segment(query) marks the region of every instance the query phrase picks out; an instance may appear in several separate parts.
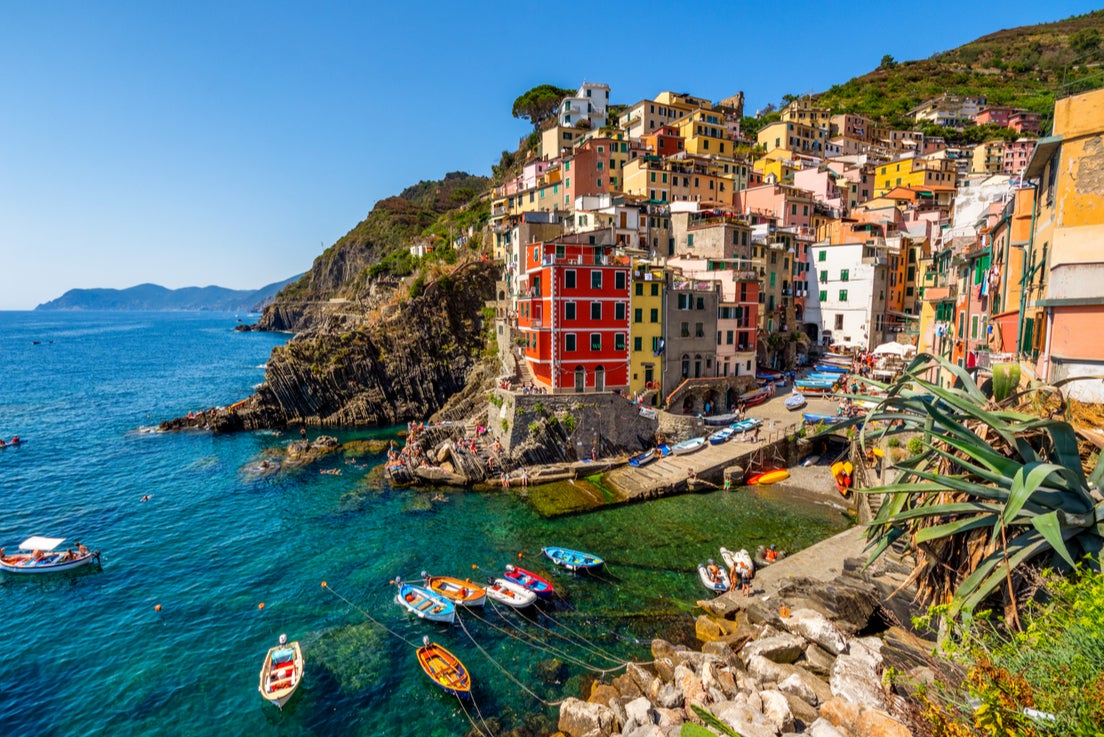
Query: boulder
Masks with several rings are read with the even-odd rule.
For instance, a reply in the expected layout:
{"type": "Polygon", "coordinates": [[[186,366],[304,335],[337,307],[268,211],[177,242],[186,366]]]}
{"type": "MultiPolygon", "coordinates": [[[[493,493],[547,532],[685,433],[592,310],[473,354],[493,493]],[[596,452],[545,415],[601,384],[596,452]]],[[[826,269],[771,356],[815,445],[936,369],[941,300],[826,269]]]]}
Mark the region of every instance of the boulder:
{"type": "Polygon", "coordinates": [[[760,692],[763,716],[780,732],[791,731],[794,727],[794,717],[785,695],[776,689],[769,689],[760,692]]]}
{"type": "Polygon", "coordinates": [[[851,726],[857,723],[860,715],[860,705],[839,697],[833,697],[823,702],[819,709],[820,715],[834,726],[848,733],[851,726]]]}
{"type": "Polygon", "coordinates": [[[869,708],[862,711],[857,722],[851,730],[852,734],[856,737],[912,737],[909,729],[882,710],[869,708]]]}
{"type": "Polygon", "coordinates": [[[678,709],[682,707],[685,701],[685,696],[681,690],[675,683],[660,681],[658,686],[652,699],[656,706],[667,709],[678,709]]]}
{"type": "Polygon", "coordinates": [[[820,646],[829,652],[836,654],[847,652],[848,646],[847,640],[839,629],[826,617],[822,614],[813,610],[803,608],[791,612],[790,616],[781,621],[782,626],[788,631],[820,646]]]}
{"type": "Polygon", "coordinates": [[[622,737],[667,737],[667,733],[657,725],[650,724],[641,726],[634,725],[630,728],[628,727],[622,730],[622,737]]]}
{"type": "Polygon", "coordinates": [[[838,656],[833,666],[829,684],[832,694],[852,703],[881,708],[885,708],[885,696],[879,673],[874,668],[866,655],[847,654],[838,656]]]}
{"type": "Polygon", "coordinates": [[[750,657],[758,655],[777,663],[793,663],[802,655],[805,648],[805,642],[802,638],[789,634],[777,636],[748,642],[740,651],[740,657],[746,662],[750,657]]]}
{"type": "Polygon", "coordinates": [[[806,730],[806,734],[810,737],[847,737],[847,733],[841,731],[829,721],[823,718],[819,718],[812,722],[806,730]]]}
{"type": "Polygon", "coordinates": [[[804,652],[804,659],[798,664],[815,674],[826,678],[830,675],[832,666],[835,660],[835,655],[829,653],[815,643],[810,643],[804,652]]]}
{"type": "Polygon", "coordinates": [[[608,706],[586,702],[573,698],[568,698],[561,704],[558,725],[558,729],[570,737],[583,737],[596,730],[602,733],[611,734],[616,728],[616,724],[613,710],[608,706]]]}
{"type": "Polygon", "coordinates": [[[800,698],[788,693],[782,692],[786,698],[794,718],[795,730],[800,731],[805,728],[819,718],[819,713],[816,708],[800,698]]]}
{"type": "Polygon", "coordinates": [[[813,707],[819,705],[819,699],[815,691],[796,673],[792,673],[777,684],[778,690],[784,693],[798,698],[813,707]]]}
{"type": "Polygon", "coordinates": [[[762,685],[778,684],[793,676],[799,678],[806,687],[816,695],[817,703],[830,699],[833,694],[828,684],[801,668],[793,665],[775,663],[760,656],[753,656],[748,662],[748,673],[762,685]]]}
{"type": "Polygon", "coordinates": [[[763,714],[747,705],[735,702],[728,702],[715,706],[712,712],[716,717],[736,731],[743,737],[778,737],[779,731],[763,714]]]}
{"type": "MultiPolygon", "coordinates": [[[[637,688],[642,693],[646,693],[651,684],[655,680],[656,676],[643,666],[635,662],[629,662],[624,675],[630,678],[637,688]]],[[[628,693],[622,689],[622,693],[628,693]]]]}
{"type": "Polygon", "coordinates": [[[638,728],[646,726],[655,726],[657,718],[650,702],[645,698],[641,697],[632,700],[623,705],[625,716],[622,728],[622,734],[628,734],[638,728]]]}
{"type": "Polygon", "coordinates": [[[720,617],[703,614],[696,619],[695,626],[695,633],[698,640],[704,643],[720,642],[727,643],[739,640],[747,636],[746,627],[735,621],[720,617]]]}
{"type": "Polygon", "coordinates": [[[706,693],[701,677],[684,662],[675,668],[674,684],[682,695],[683,702],[696,703],[701,704],[707,702],[706,693]]]}
{"type": "Polygon", "coordinates": [[[644,692],[638,685],[630,674],[626,673],[612,679],[611,684],[618,692],[623,697],[634,699],[642,696],[644,692]]]}
{"type": "Polygon", "coordinates": [[[607,704],[618,699],[621,694],[613,686],[597,681],[592,682],[590,697],[586,700],[590,703],[607,704]]]}

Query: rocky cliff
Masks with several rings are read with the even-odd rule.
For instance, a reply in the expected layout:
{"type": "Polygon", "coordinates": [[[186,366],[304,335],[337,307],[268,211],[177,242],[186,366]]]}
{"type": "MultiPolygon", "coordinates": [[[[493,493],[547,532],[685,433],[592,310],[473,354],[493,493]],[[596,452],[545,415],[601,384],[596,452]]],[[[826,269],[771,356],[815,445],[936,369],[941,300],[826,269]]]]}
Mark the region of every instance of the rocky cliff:
{"type": "Polygon", "coordinates": [[[471,260],[427,278],[414,297],[377,310],[351,323],[332,322],[300,334],[284,346],[275,349],[268,362],[264,385],[244,403],[192,420],[181,418],[162,424],[162,429],[171,430],[195,426],[197,422],[217,432],[304,425],[327,426],[369,426],[394,424],[425,418],[440,409],[450,397],[460,391],[483,359],[486,336],[481,312],[487,300],[492,299],[497,269],[492,262],[471,260]]]}

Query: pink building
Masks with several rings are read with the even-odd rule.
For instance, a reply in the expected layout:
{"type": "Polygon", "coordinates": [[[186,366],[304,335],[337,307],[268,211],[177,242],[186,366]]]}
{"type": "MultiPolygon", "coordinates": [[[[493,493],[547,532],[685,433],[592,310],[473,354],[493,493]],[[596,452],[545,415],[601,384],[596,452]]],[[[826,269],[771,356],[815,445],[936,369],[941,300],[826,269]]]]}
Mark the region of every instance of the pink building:
{"type": "Polygon", "coordinates": [[[1019,176],[1026,167],[1036,146],[1036,139],[1017,139],[1019,140],[1005,143],[1002,172],[1011,176],[1019,176]]]}
{"type": "Polygon", "coordinates": [[[735,209],[741,213],[774,217],[781,223],[782,227],[793,227],[809,229],[815,203],[812,193],[794,186],[781,184],[765,184],[736,192],[733,197],[735,209]]]}
{"type": "Polygon", "coordinates": [[[810,167],[794,172],[794,187],[808,191],[815,200],[831,208],[842,209],[847,206],[845,193],[841,191],[838,185],[838,180],[843,178],[835,172],[825,167],[810,167]]]}

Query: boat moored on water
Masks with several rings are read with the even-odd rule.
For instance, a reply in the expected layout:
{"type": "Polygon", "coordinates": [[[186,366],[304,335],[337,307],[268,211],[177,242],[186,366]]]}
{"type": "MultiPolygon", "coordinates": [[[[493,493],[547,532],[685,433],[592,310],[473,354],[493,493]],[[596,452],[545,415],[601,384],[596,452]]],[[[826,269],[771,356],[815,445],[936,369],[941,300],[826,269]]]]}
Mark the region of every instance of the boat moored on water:
{"type": "Polygon", "coordinates": [[[707,442],[705,437],[696,437],[678,443],[671,447],[671,452],[676,455],[682,455],[692,453],[699,450],[705,446],[707,442]]]}
{"type": "Polygon", "coordinates": [[[550,560],[570,571],[591,570],[601,567],[604,563],[603,559],[595,555],[560,547],[546,547],[541,550],[550,560]]]}
{"type": "Polygon", "coordinates": [[[734,551],[730,550],[725,547],[721,547],[720,551],[722,559],[729,570],[736,569],[746,569],[750,576],[754,578],[755,568],[751,554],[745,549],[734,551]]]}
{"type": "Polygon", "coordinates": [[[531,571],[508,564],[505,567],[504,578],[511,582],[518,584],[531,591],[541,598],[547,598],[554,595],[554,587],[552,583],[543,577],[531,571]]]}
{"type": "Polygon", "coordinates": [[[455,622],[456,608],[454,603],[426,588],[403,582],[398,580],[398,591],[395,602],[420,618],[435,621],[450,623],[455,622]]]}
{"type": "Polygon", "coordinates": [[[723,593],[727,591],[731,588],[731,581],[727,571],[721,566],[719,566],[711,559],[705,563],[699,564],[698,567],[699,576],[702,583],[706,588],[715,593],[723,593]]]}
{"type": "Polygon", "coordinates": [[[79,542],[75,542],[75,547],[60,551],[55,550],[66,540],[62,538],[51,538],[40,536],[34,536],[20,543],[20,553],[6,554],[4,548],[0,548],[0,570],[14,574],[42,574],[69,571],[100,562],[100,552],[91,550],[79,542]]]}
{"type": "Polygon", "coordinates": [[[519,583],[514,582],[504,578],[489,578],[486,588],[487,597],[493,601],[514,608],[523,608],[531,605],[537,601],[537,593],[519,583]]]}
{"type": "Polygon", "coordinates": [[[754,561],[755,565],[761,568],[771,565],[787,555],[786,551],[782,550],[777,550],[775,545],[759,545],[754,556],[754,561]]]}
{"type": "Polygon", "coordinates": [[[458,605],[470,607],[484,605],[486,600],[486,590],[473,582],[457,578],[445,576],[430,576],[423,570],[421,574],[426,588],[434,593],[447,599],[458,605]]]}
{"type": "Polygon", "coordinates": [[[448,694],[464,699],[469,699],[471,695],[471,681],[469,672],[459,659],[444,647],[436,643],[430,642],[428,636],[423,636],[423,646],[417,649],[417,659],[427,677],[436,685],[448,694]]]}
{"type": "Polygon", "coordinates": [[[304,667],[304,658],[298,641],[289,643],[285,635],[281,634],[278,645],[268,650],[260,672],[258,689],[263,698],[281,709],[294,694],[302,679],[304,667]]]}

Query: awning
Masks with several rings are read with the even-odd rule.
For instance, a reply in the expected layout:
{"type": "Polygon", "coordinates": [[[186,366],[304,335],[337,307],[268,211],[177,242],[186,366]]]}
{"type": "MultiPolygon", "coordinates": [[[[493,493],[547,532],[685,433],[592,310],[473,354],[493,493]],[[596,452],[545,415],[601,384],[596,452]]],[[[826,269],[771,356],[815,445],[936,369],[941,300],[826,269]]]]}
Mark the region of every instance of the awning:
{"type": "Polygon", "coordinates": [[[51,551],[59,545],[64,542],[65,538],[51,538],[39,536],[34,536],[21,543],[20,548],[26,550],[34,550],[51,551]]]}
{"type": "Polygon", "coordinates": [[[1023,172],[1023,178],[1028,179],[1041,177],[1046,165],[1062,142],[1061,136],[1052,136],[1039,139],[1023,172]]]}

